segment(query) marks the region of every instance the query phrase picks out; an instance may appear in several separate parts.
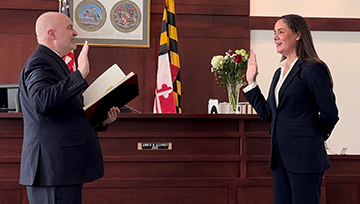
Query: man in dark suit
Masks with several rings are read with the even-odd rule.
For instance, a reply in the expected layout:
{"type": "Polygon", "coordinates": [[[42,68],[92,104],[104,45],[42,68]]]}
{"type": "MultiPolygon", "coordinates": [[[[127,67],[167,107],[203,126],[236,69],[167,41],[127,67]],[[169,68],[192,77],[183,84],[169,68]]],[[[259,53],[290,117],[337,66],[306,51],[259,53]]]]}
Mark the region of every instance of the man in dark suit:
{"type": "MultiPolygon", "coordinates": [[[[86,41],[78,58],[78,70],[70,74],[67,65],[60,57],[77,48],[74,39],[77,34],[70,19],[66,15],[55,12],[49,12],[41,15],[36,22],[36,33],[39,46],[27,61],[19,77],[20,100],[22,107],[24,123],[24,137],[21,161],[20,184],[26,185],[30,204],[64,203],[69,204],[80,204],[83,182],[89,182],[102,177],[104,172],[102,153],[96,131],[89,123],[83,109],[83,99],[81,92],[89,86],[85,79],[90,71],[88,57],[89,46],[86,41]]],[[[108,113],[108,118],[96,129],[105,130],[107,125],[115,121],[120,111],[118,108],[112,108],[108,113]]]]}

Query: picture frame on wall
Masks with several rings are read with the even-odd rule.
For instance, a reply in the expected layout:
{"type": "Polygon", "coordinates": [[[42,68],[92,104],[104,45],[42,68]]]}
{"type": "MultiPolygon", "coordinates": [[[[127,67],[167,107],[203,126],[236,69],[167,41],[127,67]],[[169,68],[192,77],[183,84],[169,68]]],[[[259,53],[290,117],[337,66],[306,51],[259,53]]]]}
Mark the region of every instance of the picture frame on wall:
{"type": "Polygon", "coordinates": [[[77,44],[82,45],[87,40],[90,45],[97,46],[124,47],[140,47],[149,48],[150,46],[149,42],[150,36],[149,28],[150,18],[150,0],[117,0],[113,1],[105,0],[69,0],[70,12],[70,17],[78,34],[75,40],[77,44]]]}

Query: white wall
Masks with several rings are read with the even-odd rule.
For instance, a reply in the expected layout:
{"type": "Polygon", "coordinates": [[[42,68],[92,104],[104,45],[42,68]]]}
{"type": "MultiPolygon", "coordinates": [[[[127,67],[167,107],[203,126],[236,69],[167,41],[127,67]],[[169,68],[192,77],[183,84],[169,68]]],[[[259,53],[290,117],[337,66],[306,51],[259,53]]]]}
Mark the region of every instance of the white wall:
{"type": "MultiPolygon", "coordinates": [[[[359,131],[360,125],[359,121],[360,108],[360,32],[334,32],[312,31],[313,38],[316,49],[321,59],[325,61],[329,67],[332,73],[334,81],[334,90],[337,100],[340,120],[336,126],[328,143],[332,151],[339,153],[343,147],[348,147],[347,154],[360,154],[360,135],[359,131]]],[[[297,13],[305,17],[349,17],[356,18],[360,17],[360,1],[356,0],[335,1],[333,0],[316,0],[316,3],[309,0],[301,1],[301,4],[294,6],[295,1],[283,0],[251,0],[250,7],[251,16],[279,16],[289,13],[297,13]]],[[[258,82],[265,96],[267,96],[270,82],[274,72],[278,66],[280,55],[276,53],[273,41],[273,30],[251,30],[251,48],[256,53],[259,67],[259,73],[258,82]]]]}

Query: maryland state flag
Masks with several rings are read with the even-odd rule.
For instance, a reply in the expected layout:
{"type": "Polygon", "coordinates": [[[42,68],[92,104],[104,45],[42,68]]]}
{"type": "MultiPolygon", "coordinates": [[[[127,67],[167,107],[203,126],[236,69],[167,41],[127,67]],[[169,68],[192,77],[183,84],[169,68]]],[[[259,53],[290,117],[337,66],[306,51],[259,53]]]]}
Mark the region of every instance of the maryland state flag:
{"type": "Polygon", "coordinates": [[[174,0],[165,0],[166,3],[163,14],[162,26],[162,30],[160,38],[160,46],[158,60],[158,66],[157,79],[154,103],[154,113],[182,113],[181,104],[181,94],[180,69],[180,65],[178,51],[178,43],[177,30],[175,22],[175,5],[174,0]]]}
{"type": "MultiPolygon", "coordinates": [[[[65,62],[67,65],[69,69],[70,73],[76,71],[76,66],[75,62],[74,51],[70,51],[69,53],[62,57],[65,62]]],[[[67,0],[59,0],[59,12],[60,12],[66,15],[70,18],[69,5],[67,0]]]]}

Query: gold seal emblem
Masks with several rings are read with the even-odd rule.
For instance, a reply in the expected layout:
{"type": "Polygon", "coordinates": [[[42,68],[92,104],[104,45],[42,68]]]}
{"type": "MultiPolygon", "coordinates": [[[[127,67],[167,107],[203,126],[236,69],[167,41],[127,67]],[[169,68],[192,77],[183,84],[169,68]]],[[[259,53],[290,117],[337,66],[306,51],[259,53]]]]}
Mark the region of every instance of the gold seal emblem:
{"type": "Polygon", "coordinates": [[[91,32],[92,31],[96,31],[100,29],[104,24],[106,19],[106,11],[104,7],[99,1],[93,0],[85,0],[78,4],[75,11],[75,18],[76,22],[81,29],[91,32]]]}
{"type": "Polygon", "coordinates": [[[116,30],[126,33],[131,32],[138,28],[140,24],[142,16],[141,11],[137,5],[137,4],[132,1],[127,0],[123,0],[116,3],[112,8],[110,14],[111,23],[116,30]]]}

